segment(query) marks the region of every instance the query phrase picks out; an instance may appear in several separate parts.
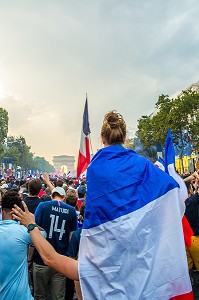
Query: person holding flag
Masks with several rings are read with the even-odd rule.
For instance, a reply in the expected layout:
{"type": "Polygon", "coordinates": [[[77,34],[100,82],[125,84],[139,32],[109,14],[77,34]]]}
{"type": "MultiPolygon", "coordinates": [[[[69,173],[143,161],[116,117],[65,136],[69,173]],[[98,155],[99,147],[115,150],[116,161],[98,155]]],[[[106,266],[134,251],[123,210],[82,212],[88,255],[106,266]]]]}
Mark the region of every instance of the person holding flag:
{"type": "MultiPolygon", "coordinates": [[[[184,181],[181,177],[176,171],[175,166],[175,151],[172,139],[172,135],[169,127],[167,134],[165,145],[165,161],[161,160],[163,159],[158,159],[159,163],[159,166],[157,162],[155,164],[157,165],[163,170],[167,173],[174,178],[179,185],[180,189],[179,190],[179,204],[183,213],[184,214],[185,210],[185,206],[184,201],[188,198],[188,194],[186,185],[184,181]],[[163,168],[160,167],[161,163],[163,167],[163,168]]],[[[185,215],[183,215],[182,220],[182,224],[184,236],[185,245],[188,250],[190,248],[192,243],[193,231],[185,215]]]]}
{"type": "Polygon", "coordinates": [[[79,258],[79,270],[84,299],[193,299],[192,289],[189,277],[181,222],[185,206],[182,200],[181,190],[178,183],[170,176],[157,168],[146,159],[136,154],[133,150],[124,148],[126,133],[126,125],[121,115],[113,110],[105,116],[101,132],[102,139],[105,148],[100,150],[93,158],[87,170],[87,192],[85,216],[81,239],[79,258]]]}
{"type": "MultiPolygon", "coordinates": [[[[179,203],[182,208],[182,211],[184,211],[184,202],[188,204],[187,200],[188,196],[188,194],[187,187],[185,183],[185,179],[183,180],[180,175],[176,172],[175,167],[175,151],[172,139],[172,135],[169,127],[168,131],[165,144],[165,161],[159,157],[155,164],[157,166],[162,170],[166,172],[175,179],[178,183],[180,187],[180,198],[179,196],[180,203],[179,203]]],[[[191,226],[190,227],[189,217],[187,220],[186,211],[185,209],[185,213],[182,218],[182,225],[186,250],[189,273],[192,283],[193,283],[192,275],[193,261],[195,261],[196,266],[199,266],[198,261],[199,256],[198,255],[198,245],[193,244],[194,233],[191,226]]],[[[187,179],[191,178],[191,181],[194,177],[193,174],[187,179]]],[[[195,176],[198,175],[199,174],[195,174],[195,176]]],[[[197,208],[195,211],[197,212],[197,208]]],[[[198,222],[196,219],[196,223],[198,222]]]]}
{"type": "MultiPolygon", "coordinates": [[[[81,236],[77,275],[77,265],[68,258],[60,256],[49,246],[46,240],[42,238],[36,227],[30,233],[36,247],[46,264],[50,265],[66,275],[76,279],[78,274],[81,284],[83,299],[105,300],[136,300],[140,299],[145,300],[157,299],[162,300],[174,299],[179,300],[189,300],[193,299],[192,289],[189,277],[181,222],[183,211],[180,201],[179,184],[169,175],[156,167],[146,159],[140,156],[130,149],[125,149],[123,145],[126,137],[126,125],[122,116],[114,110],[105,115],[101,132],[102,140],[105,147],[97,152],[93,158],[87,170],[87,192],[85,218],[81,236]]],[[[13,217],[20,221],[26,226],[34,220],[25,206],[25,212],[15,207],[13,217]]]]}

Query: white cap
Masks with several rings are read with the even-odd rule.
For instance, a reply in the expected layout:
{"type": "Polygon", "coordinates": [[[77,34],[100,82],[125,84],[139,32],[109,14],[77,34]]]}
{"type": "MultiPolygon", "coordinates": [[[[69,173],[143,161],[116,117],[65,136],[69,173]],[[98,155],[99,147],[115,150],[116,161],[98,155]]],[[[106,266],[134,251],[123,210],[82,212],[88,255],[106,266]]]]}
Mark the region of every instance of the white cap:
{"type": "Polygon", "coordinates": [[[62,196],[65,196],[66,195],[65,190],[61,187],[57,187],[52,190],[52,195],[55,193],[57,193],[62,196]]]}
{"type": "Polygon", "coordinates": [[[1,188],[6,189],[8,188],[8,184],[4,183],[1,187],[1,188]]]}

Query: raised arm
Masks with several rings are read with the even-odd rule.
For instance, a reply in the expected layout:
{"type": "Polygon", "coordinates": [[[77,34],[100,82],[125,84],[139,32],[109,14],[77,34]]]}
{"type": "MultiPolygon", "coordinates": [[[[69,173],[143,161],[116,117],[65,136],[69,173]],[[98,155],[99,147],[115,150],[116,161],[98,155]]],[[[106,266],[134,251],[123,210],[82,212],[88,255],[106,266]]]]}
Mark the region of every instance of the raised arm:
{"type": "MultiPolygon", "coordinates": [[[[33,242],[35,246],[43,260],[45,264],[51,267],[57,271],[74,280],[79,280],[78,273],[78,264],[75,260],[65,256],[58,254],[55,250],[46,239],[42,236],[38,227],[35,227],[34,229],[30,231],[30,235],[33,242]]],[[[27,207],[24,201],[22,201],[24,208],[24,213],[22,209],[15,205],[15,208],[11,209],[13,210],[13,218],[20,221],[22,225],[28,227],[29,224],[35,224],[35,219],[34,215],[29,212],[27,207]]]]}
{"type": "Polygon", "coordinates": [[[55,188],[51,182],[50,183],[49,175],[46,173],[43,174],[43,179],[44,181],[50,189],[51,191],[55,188]]]}

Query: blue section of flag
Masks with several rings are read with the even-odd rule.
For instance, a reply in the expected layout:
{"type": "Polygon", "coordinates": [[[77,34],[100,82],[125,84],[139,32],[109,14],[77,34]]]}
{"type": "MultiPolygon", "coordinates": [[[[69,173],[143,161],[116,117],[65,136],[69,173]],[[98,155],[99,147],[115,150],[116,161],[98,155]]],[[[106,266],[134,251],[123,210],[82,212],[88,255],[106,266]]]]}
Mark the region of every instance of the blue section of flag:
{"type": "Polygon", "coordinates": [[[89,118],[88,113],[88,105],[87,96],[86,98],[85,107],[84,107],[83,122],[83,133],[87,136],[89,135],[91,131],[90,130],[89,118]]]}
{"type": "Polygon", "coordinates": [[[165,168],[165,161],[160,157],[158,157],[158,162],[160,162],[165,168]]]}
{"type": "Polygon", "coordinates": [[[165,172],[168,173],[169,173],[168,170],[168,165],[173,164],[174,164],[175,167],[175,151],[174,146],[172,140],[172,136],[170,128],[169,127],[168,131],[165,144],[165,172]]]}
{"type": "Polygon", "coordinates": [[[99,150],[93,158],[87,170],[87,184],[88,190],[86,198],[86,208],[84,224],[84,228],[91,228],[130,213],[137,210],[158,198],[174,188],[178,187],[178,183],[171,177],[167,174],[163,172],[146,159],[130,149],[126,149],[120,145],[113,145],[99,150]]]}

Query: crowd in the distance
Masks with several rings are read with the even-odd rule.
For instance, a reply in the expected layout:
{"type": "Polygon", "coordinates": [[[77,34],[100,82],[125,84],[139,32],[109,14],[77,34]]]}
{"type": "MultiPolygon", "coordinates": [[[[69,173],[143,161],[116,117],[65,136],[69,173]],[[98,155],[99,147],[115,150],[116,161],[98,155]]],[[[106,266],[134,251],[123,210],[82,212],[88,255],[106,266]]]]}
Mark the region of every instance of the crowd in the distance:
{"type": "MultiPolygon", "coordinates": [[[[48,241],[58,253],[77,259],[81,233],[84,217],[84,211],[86,196],[86,179],[76,180],[59,176],[53,177],[45,173],[39,178],[29,178],[28,180],[2,179],[0,188],[1,196],[1,210],[5,211],[11,209],[16,204],[22,206],[20,201],[24,200],[30,212],[35,215],[36,223],[39,227],[48,241]]],[[[28,250],[21,256],[24,262],[23,256],[27,257],[28,271],[28,279],[31,292],[35,299],[62,299],[74,299],[74,297],[82,298],[79,282],[71,280],[65,276],[54,270],[46,265],[33,245],[23,237],[20,237],[22,242],[29,245],[28,250]]],[[[18,261],[10,255],[7,263],[12,266],[15,259],[14,268],[20,269],[21,263],[20,258],[18,261]]],[[[27,275],[23,270],[19,270],[11,282],[17,282],[17,277],[27,275]]],[[[8,223],[17,223],[10,219],[11,215],[7,218],[4,213],[3,220],[8,223]]],[[[5,299],[9,297],[5,292],[8,287],[4,287],[5,299]]],[[[17,238],[19,227],[14,230],[17,238]]],[[[3,246],[0,251],[1,257],[3,256],[3,246]]],[[[27,285],[21,288],[25,290],[29,288],[27,285]]],[[[30,293],[27,299],[31,299],[30,293]]],[[[11,278],[7,278],[8,283],[11,278]]],[[[26,282],[24,277],[23,283],[26,282]]],[[[1,212],[1,220],[2,218],[2,211],[1,212]]],[[[6,241],[9,245],[9,240],[6,241]]],[[[21,268],[25,268],[25,265],[21,268]]]]}

